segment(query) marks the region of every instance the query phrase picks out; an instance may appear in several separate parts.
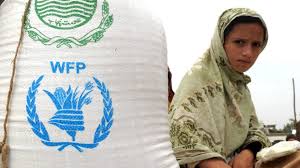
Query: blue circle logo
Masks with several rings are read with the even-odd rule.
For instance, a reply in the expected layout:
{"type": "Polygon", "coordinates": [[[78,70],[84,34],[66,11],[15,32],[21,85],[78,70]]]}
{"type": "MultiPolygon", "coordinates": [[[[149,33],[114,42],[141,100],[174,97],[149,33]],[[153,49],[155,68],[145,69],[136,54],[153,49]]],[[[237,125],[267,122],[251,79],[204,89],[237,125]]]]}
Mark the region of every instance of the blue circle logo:
{"type": "Polygon", "coordinates": [[[113,124],[113,111],[112,100],[109,91],[104,83],[93,76],[93,80],[86,83],[83,89],[78,88],[77,86],[74,90],[71,85],[66,89],[60,87],[56,88],[54,92],[47,90],[43,90],[55,106],[56,110],[55,114],[50,119],[48,123],[55,126],[62,131],[63,131],[73,140],[65,142],[56,142],[52,141],[46,128],[44,124],[40,121],[37,113],[36,102],[36,95],[43,79],[44,75],[38,77],[38,79],[34,80],[28,90],[28,93],[26,99],[26,106],[27,118],[33,132],[41,141],[44,145],[52,147],[58,147],[59,152],[69,146],[73,147],[79,151],[79,152],[83,152],[83,149],[91,149],[97,147],[99,143],[106,139],[110,135],[110,130],[113,124]],[[83,107],[88,105],[92,102],[92,98],[90,94],[95,88],[95,86],[102,96],[103,106],[103,116],[100,121],[96,129],[94,134],[93,141],[89,143],[80,143],[76,142],[76,133],[85,131],[84,120],[84,116],[83,107]]]}

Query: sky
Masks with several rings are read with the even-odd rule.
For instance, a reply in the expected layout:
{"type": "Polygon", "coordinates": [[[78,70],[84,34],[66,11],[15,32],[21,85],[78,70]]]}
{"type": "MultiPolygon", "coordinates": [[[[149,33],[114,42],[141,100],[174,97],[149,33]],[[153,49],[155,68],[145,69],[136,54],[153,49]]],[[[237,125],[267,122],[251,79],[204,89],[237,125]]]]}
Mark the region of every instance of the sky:
{"type": "Polygon", "coordinates": [[[159,16],[164,26],[167,40],[168,52],[168,63],[173,75],[173,89],[176,90],[183,76],[191,67],[198,57],[202,56],[205,50],[209,47],[212,36],[216,26],[219,15],[226,9],[234,7],[246,7],[254,10],[261,14],[267,24],[269,35],[269,40],[266,48],[260,55],[254,66],[250,70],[245,73],[251,77],[252,81],[248,86],[249,87],[259,120],[266,124],[276,124],[277,128],[281,128],[292,118],[294,118],[293,105],[293,91],[292,78],[295,78],[296,107],[297,119],[300,120],[300,54],[298,50],[300,46],[299,38],[300,22],[299,20],[300,14],[296,0],[285,1],[253,0],[211,0],[207,1],[193,0],[152,0],[147,2],[155,14],[159,16]]]}

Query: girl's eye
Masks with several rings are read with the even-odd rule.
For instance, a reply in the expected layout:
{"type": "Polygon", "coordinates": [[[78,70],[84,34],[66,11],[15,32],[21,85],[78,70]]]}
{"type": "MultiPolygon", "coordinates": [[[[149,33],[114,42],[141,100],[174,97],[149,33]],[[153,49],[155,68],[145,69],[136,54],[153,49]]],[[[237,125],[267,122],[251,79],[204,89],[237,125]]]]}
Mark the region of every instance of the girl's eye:
{"type": "Polygon", "coordinates": [[[245,43],[245,41],[243,40],[235,40],[234,43],[240,45],[246,44],[245,43]]]}
{"type": "Polygon", "coordinates": [[[259,42],[254,42],[252,45],[255,47],[259,48],[263,45],[259,42]]]}

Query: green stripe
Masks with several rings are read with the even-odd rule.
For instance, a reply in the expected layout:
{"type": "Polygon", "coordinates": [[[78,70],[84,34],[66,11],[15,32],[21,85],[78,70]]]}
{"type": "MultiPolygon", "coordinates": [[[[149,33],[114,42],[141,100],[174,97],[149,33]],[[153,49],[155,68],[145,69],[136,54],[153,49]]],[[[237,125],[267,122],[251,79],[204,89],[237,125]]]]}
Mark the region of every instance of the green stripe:
{"type": "Polygon", "coordinates": [[[75,9],[74,9],[71,11],[65,11],[53,9],[48,9],[50,10],[47,10],[43,12],[38,12],[39,15],[42,15],[48,12],[56,12],[58,14],[70,14],[74,12],[78,12],[83,14],[89,16],[89,17],[93,15],[94,14],[88,13],[86,12],[81,10],[75,9]]]}
{"type": "Polygon", "coordinates": [[[58,12],[55,10],[51,10],[42,14],[39,15],[42,17],[50,15],[55,15],[53,14],[59,15],[63,17],[65,17],[71,15],[75,15],[77,14],[83,17],[88,18],[91,16],[89,15],[87,16],[82,13],[84,12],[78,11],[70,12],[64,13],[58,12]]]}
{"type": "Polygon", "coordinates": [[[50,14],[47,14],[40,17],[52,16],[56,16],[62,18],[75,17],[73,16],[77,17],[84,18],[82,19],[88,20],[89,18],[85,16],[83,16],[79,14],[66,15],[64,16],[58,14],[52,13],[48,13],[50,14]]]}
{"type": "MultiPolygon", "coordinates": [[[[73,0],[36,0],[37,3],[41,3],[49,1],[58,1],[62,2],[63,1],[65,3],[72,1],[73,0]]],[[[94,3],[98,0],[75,0],[77,1],[81,1],[89,3],[94,3]]]]}
{"type": "Polygon", "coordinates": [[[66,6],[79,5],[83,5],[85,7],[95,8],[96,7],[96,3],[95,3],[92,5],[86,4],[81,2],[75,1],[74,1],[70,3],[64,3],[53,1],[49,1],[51,2],[48,2],[44,4],[40,5],[42,4],[37,3],[36,6],[37,9],[42,8],[42,7],[47,5],[50,4],[58,5],[62,6],[66,6]]]}
{"type": "Polygon", "coordinates": [[[93,11],[80,8],[67,8],[69,9],[53,6],[45,8],[44,9],[46,10],[40,10],[39,9],[38,14],[43,14],[50,11],[55,11],[59,13],[69,13],[74,11],[78,11],[87,15],[93,15],[94,13],[93,11]],[[83,10],[80,10],[81,9],[83,10]]]}
{"type": "Polygon", "coordinates": [[[97,7],[91,7],[83,6],[79,4],[69,5],[63,6],[55,4],[52,4],[50,5],[37,7],[38,10],[42,10],[46,9],[50,7],[56,7],[62,9],[78,8],[81,8],[87,10],[93,10],[97,7]]]}

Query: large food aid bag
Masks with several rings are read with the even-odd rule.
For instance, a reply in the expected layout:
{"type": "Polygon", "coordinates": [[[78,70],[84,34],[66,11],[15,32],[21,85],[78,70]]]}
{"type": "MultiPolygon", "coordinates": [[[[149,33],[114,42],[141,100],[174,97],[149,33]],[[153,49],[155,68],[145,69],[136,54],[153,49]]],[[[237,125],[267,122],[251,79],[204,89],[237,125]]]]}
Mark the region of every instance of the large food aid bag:
{"type": "Polygon", "coordinates": [[[13,86],[7,125],[8,131],[7,142],[10,146],[9,161],[9,168],[94,168],[98,167],[113,168],[179,168],[172,151],[169,139],[169,129],[167,119],[167,67],[166,48],[164,32],[160,22],[148,12],[139,8],[133,1],[125,0],[32,0],[29,6],[20,45],[15,68],[12,63],[20,40],[22,21],[27,0],[6,0],[0,7],[0,124],[1,141],[4,135],[3,130],[9,86],[13,86]],[[15,72],[14,83],[9,82],[14,68],[15,72]]]}

